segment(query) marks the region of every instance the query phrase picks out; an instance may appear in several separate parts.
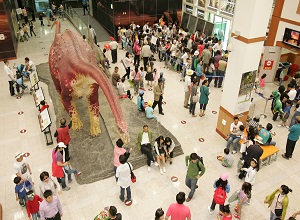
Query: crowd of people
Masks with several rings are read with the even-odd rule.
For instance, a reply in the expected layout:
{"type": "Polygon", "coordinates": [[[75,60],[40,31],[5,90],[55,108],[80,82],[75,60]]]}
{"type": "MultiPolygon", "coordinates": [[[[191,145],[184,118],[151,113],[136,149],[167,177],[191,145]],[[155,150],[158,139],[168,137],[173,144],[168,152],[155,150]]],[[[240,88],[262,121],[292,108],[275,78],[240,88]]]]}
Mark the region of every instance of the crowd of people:
{"type": "MultiPolygon", "coordinates": [[[[184,84],[184,94],[183,107],[189,109],[189,113],[194,117],[198,117],[195,113],[196,103],[200,104],[200,117],[204,116],[209,99],[210,85],[214,79],[214,88],[221,88],[226,71],[227,61],[227,53],[223,51],[222,40],[214,36],[206,36],[202,33],[188,33],[187,30],[178,29],[176,25],[159,23],[151,28],[148,21],[142,28],[132,22],[129,28],[120,28],[118,32],[122,48],[127,51],[123,63],[126,73],[121,77],[116,66],[112,75],[112,83],[118,90],[120,97],[132,99],[130,88],[126,88],[125,81],[126,76],[130,80],[137,98],[137,107],[139,111],[144,111],[147,119],[157,119],[153,112],[158,104],[159,115],[164,115],[162,104],[166,80],[163,75],[163,71],[158,73],[155,63],[156,60],[165,63],[165,68],[173,69],[181,75],[181,80],[184,84]],[[149,91],[153,91],[153,105],[151,100],[146,103],[143,98],[146,85],[149,91]],[[148,84],[143,84],[145,79],[148,84]]],[[[250,204],[251,194],[259,168],[259,161],[263,151],[260,146],[277,145],[273,138],[276,134],[272,131],[273,125],[269,122],[264,129],[259,123],[260,118],[256,117],[245,125],[235,117],[230,129],[223,156],[218,157],[224,167],[232,166],[233,160],[230,154],[230,146],[233,145],[232,154],[236,154],[239,147],[241,156],[237,174],[240,181],[244,181],[239,188],[233,193],[228,202],[238,201],[235,207],[231,212],[229,204],[225,204],[227,195],[231,191],[227,173],[222,173],[213,184],[214,194],[211,205],[207,209],[211,215],[218,203],[219,209],[216,219],[241,219],[243,206],[250,204]]],[[[81,173],[70,165],[69,145],[71,140],[69,132],[73,122],[68,123],[63,117],[60,121],[61,125],[54,134],[58,143],[52,152],[52,172],[43,171],[40,175],[39,194],[31,177],[32,172],[26,158],[30,155],[19,152],[15,155],[15,161],[14,166],[16,177],[14,178],[16,199],[22,206],[26,206],[29,219],[60,219],[63,214],[62,207],[58,197],[62,192],[70,190],[66,183],[66,174],[68,178],[68,184],[72,183],[72,173],[78,177],[81,173]]],[[[165,214],[162,208],[157,209],[155,213],[155,219],[176,219],[180,220],[191,219],[191,212],[188,206],[182,203],[191,201],[198,187],[197,182],[205,174],[206,170],[202,157],[195,153],[185,156],[186,172],[185,184],[191,192],[186,196],[184,192],[179,192],[176,196],[176,203],[170,205],[165,214]]],[[[146,123],[137,135],[137,147],[147,158],[147,169],[150,173],[152,164],[156,167],[161,175],[167,172],[167,160],[171,166],[173,162],[175,144],[171,137],[154,136],[146,123]]],[[[115,146],[113,159],[115,178],[120,190],[119,199],[126,204],[132,200],[130,184],[133,180],[133,165],[128,161],[132,148],[125,147],[122,140],[118,139],[115,146]]],[[[287,185],[282,185],[266,198],[264,202],[270,205],[270,220],[284,219],[289,202],[288,195],[292,191],[287,185]]],[[[290,114],[290,108],[295,100],[292,95],[297,84],[288,84],[288,92],[281,86],[278,91],[282,97],[281,104],[286,107],[274,106],[278,102],[272,104],[272,112],[282,117],[282,126],[286,126],[286,122],[290,114]]],[[[286,146],[286,153],[282,155],[285,159],[291,158],[300,133],[300,102],[298,100],[297,109],[292,118],[289,128],[289,133],[286,146]]],[[[96,216],[94,220],[109,219],[123,219],[115,206],[111,206],[106,208],[96,216]]],[[[110,47],[113,64],[118,61],[118,49],[119,45],[115,39],[111,37],[110,47]]],[[[14,76],[8,66],[9,62],[5,61],[5,70],[9,79],[10,90],[12,95],[11,85],[14,80],[14,76]]],[[[299,211],[293,215],[294,219],[299,211]]],[[[278,96],[275,92],[272,96],[278,96]]],[[[265,86],[262,81],[261,87],[265,86]]],[[[28,64],[32,69],[33,65],[28,64]]]]}

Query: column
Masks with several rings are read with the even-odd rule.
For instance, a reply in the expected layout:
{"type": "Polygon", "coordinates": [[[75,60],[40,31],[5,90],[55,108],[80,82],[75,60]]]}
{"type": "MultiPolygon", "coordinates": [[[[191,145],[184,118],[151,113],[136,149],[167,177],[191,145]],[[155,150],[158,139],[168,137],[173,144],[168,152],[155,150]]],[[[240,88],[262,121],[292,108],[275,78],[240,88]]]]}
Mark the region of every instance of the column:
{"type": "Polygon", "coordinates": [[[272,7],[273,0],[252,0],[250,1],[237,1],[232,30],[232,36],[231,41],[233,48],[229,55],[229,56],[220,109],[219,110],[218,121],[216,130],[221,136],[225,137],[229,132],[229,128],[234,116],[239,116],[241,121],[245,124],[249,110],[251,93],[254,83],[256,71],[258,67],[263,47],[263,43],[266,37],[266,32],[272,7]]]}

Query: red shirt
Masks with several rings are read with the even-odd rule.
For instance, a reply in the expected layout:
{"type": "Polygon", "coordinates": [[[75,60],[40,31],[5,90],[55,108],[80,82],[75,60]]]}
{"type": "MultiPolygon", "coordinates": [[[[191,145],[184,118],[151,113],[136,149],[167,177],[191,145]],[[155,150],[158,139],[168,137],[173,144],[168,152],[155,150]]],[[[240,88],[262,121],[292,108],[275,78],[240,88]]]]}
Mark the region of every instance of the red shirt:
{"type": "Polygon", "coordinates": [[[222,220],[232,220],[232,214],[231,214],[227,216],[223,216],[222,220]]]}
{"type": "Polygon", "coordinates": [[[45,104],[47,105],[42,105],[40,109],[40,113],[41,112],[47,108],[49,108],[49,105],[45,104]]]}
{"type": "Polygon", "coordinates": [[[40,203],[38,203],[43,201],[44,200],[37,195],[34,195],[34,196],[33,200],[28,200],[26,204],[26,208],[29,219],[31,215],[32,214],[37,213],[39,210],[40,203]]]}
{"type": "Polygon", "coordinates": [[[186,206],[182,204],[175,203],[170,205],[167,211],[166,216],[169,217],[171,216],[171,219],[174,220],[186,220],[186,218],[191,218],[191,213],[189,207],[186,206]]]}
{"type": "Polygon", "coordinates": [[[68,145],[71,139],[69,133],[69,126],[67,126],[63,127],[57,128],[57,134],[58,132],[57,139],[58,144],[59,142],[63,142],[66,145],[68,145]]]}

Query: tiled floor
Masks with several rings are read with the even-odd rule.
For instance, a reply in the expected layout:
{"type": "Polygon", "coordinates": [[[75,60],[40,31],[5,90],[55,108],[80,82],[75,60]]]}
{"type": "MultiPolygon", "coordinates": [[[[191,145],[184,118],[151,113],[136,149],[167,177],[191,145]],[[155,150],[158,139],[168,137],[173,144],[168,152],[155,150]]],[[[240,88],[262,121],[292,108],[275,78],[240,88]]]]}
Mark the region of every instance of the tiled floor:
{"type": "MultiPolygon", "coordinates": [[[[179,81],[180,77],[177,73],[161,68],[163,63],[156,62],[156,67],[163,71],[166,80],[164,116],[159,115],[159,121],[176,136],[182,145],[185,155],[195,152],[203,156],[206,168],[206,173],[199,181],[199,188],[196,192],[194,198],[187,204],[190,208],[192,213],[192,219],[202,220],[207,219],[216,219],[216,212],[212,215],[208,214],[207,207],[211,202],[213,194],[213,182],[223,172],[228,172],[232,192],[240,188],[242,183],[237,180],[236,173],[236,163],[240,155],[234,155],[235,163],[233,168],[227,169],[221,166],[215,156],[221,155],[226,143],[215,131],[218,115],[211,113],[212,109],[218,111],[222,94],[221,89],[211,88],[210,100],[205,117],[193,118],[183,106],[183,83],[179,81]],[[201,143],[197,140],[201,137],[206,141],[201,143]],[[181,124],[180,120],[186,120],[186,124],[181,124]]],[[[133,202],[132,206],[128,207],[121,203],[118,197],[119,189],[113,177],[105,180],[86,185],[79,185],[75,182],[69,185],[72,189],[59,197],[62,202],[64,215],[63,219],[90,220],[106,206],[115,205],[122,214],[125,220],[145,219],[149,220],[154,219],[154,213],[157,208],[161,207],[166,211],[170,203],[175,202],[175,196],[179,191],[190,192],[184,183],[186,173],[184,159],[184,155],[174,159],[173,165],[167,165],[167,171],[164,175],[160,174],[158,169],[154,168],[148,174],[146,166],[136,170],[137,182],[132,185],[132,194],[133,202]],[[170,179],[174,175],[180,178],[178,182],[172,183],[170,179]]],[[[14,174],[12,167],[15,151],[30,152],[29,162],[32,168],[34,181],[38,186],[40,172],[46,170],[51,172],[51,151],[54,146],[46,146],[44,134],[40,132],[37,118],[38,112],[34,105],[32,95],[26,94],[20,99],[10,97],[6,80],[2,71],[0,78],[0,145],[2,150],[0,156],[0,185],[0,200],[3,205],[5,220],[18,219],[27,219],[26,210],[18,205],[14,197],[14,185],[12,181],[14,174]],[[26,129],[26,133],[20,134],[20,129],[26,129]],[[18,111],[23,111],[24,115],[18,115],[18,111]]],[[[253,189],[251,204],[243,208],[242,219],[268,219],[269,213],[267,206],[263,203],[264,197],[282,184],[286,184],[295,191],[289,195],[290,202],[287,214],[288,216],[298,209],[300,176],[300,166],[298,165],[300,152],[297,145],[293,159],[286,161],[280,157],[269,166],[264,166],[258,173],[253,189]]],[[[18,59],[10,63],[22,63],[26,56],[30,57],[36,64],[47,62],[49,49],[55,32],[47,27],[42,28],[36,23],[39,38],[32,37],[28,42],[19,43],[18,59]]],[[[276,141],[281,153],[284,151],[286,139],[288,132],[286,128],[278,128],[275,122],[274,127],[276,141]]],[[[255,114],[263,113],[265,101],[254,94],[255,114]]],[[[50,113],[53,121],[55,121],[55,116],[45,84],[40,83],[44,90],[47,100],[50,104],[50,113]]],[[[270,121],[271,113],[268,106],[266,113],[268,117],[260,122],[264,125],[270,121]]],[[[267,94],[278,87],[273,84],[268,84],[266,90],[267,94]]],[[[152,100],[153,92],[145,91],[145,100],[152,100]]],[[[65,20],[62,24],[62,30],[73,27],[65,20]]],[[[125,51],[118,50],[119,62],[124,57],[125,51]]],[[[123,66],[119,63],[121,74],[125,72],[123,66]]],[[[131,140],[135,140],[136,134],[131,134],[131,140]]],[[[3,70],[3,61],[0,65],[0,69],[3,70]]],[[[199,105],[197,105],[197,113],[199,114],[199,105]]],[[[51,130],[55,129],[54,123],[51,130]]],[[[108,52],[107,57],[111,58],[108,52]]]]}

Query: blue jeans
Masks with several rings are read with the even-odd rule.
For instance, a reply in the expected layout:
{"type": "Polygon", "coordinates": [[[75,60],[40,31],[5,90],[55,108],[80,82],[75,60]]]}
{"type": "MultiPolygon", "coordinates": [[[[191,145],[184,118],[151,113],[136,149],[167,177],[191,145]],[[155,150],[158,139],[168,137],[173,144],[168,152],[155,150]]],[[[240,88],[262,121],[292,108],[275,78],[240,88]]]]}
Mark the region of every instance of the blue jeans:
{"type": "Polygon", "coordinates": [[[192,179],[186,175],[185,183],[187,187],[189,187],[191,190],[188,196],[188,198],[192,199],[192,198],[194,194],[196,189],[196,185],[198,180],[196,177],[196,179],[192,179]]]}
{"type": "Polygon", "coordinates": [[[37,219],[41,217],[40,216],[39,212],[37,212],[32,214],[31,215],[32,219],[35,220],[39,220],[37,219]]]}
{"type": "Polygon", "coordinates": [[[300,112],[298,111],[296,111],[292,117],[289,127],[291,127],[295,124],[296,120],[295,118],[297,118],[295,117],[300,115],[300,112]]]}
{"type": "Polygon", "coordinates": [[[116,176],[116,172],[117,168],[118,167],[114,166],[114,172],[116,181],[117,183],[118,179],[116,176]]]}
{"type": "Polygon", "coordinates": [[[229,149],[232,142],[233,146],[233,150],[236,151],[237,151],[238,145],[239,145],[240,137],[236,137],[234,138],[231,136],[230,136],[227,142],[226,148],[229,149]]]}
{"type": "Polygon", "coordinates": [[[24,197],[20,198],[19,199],[19,204],[24,207],[25,207],[28,200],[27,196],[25,195],[24,197]]]}
{"type": "Polygon", "coordinates": [[[275,220],[277,216],[275,215],[276,214],[271,211],[270,212],[270,220],[275,220]]]}
{"type": "Polygon", "coordinates": [[[65,166],[64,168],[65,172],[68,176],[68,180],[69,182],[73,180],[72,179],[71,175],[73,172],[76,176],[78,173],[79,172],[75,169],[73,169],[69,166],[65,166]]]}
{"type": "Polygon", "coordinates": [[[57,178],[57,180],[61,185],[63,189],[68,186],[66,186],[65,178],[65,174],[64,177],[61,178],[57,178]]]}
{"type": "MultiPolygon", "coordinates": [[[[125,188],[120,187],[120,191],[121,195],[120,193],[120,198],[123,202],[124,199],[125,193],[125,188]]],[[[126,188],[127,200],[131,200],[131,191],[130,186],[126,188]]]]}

